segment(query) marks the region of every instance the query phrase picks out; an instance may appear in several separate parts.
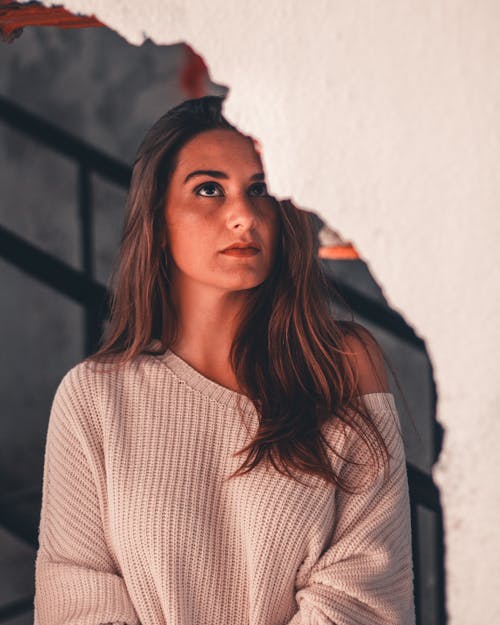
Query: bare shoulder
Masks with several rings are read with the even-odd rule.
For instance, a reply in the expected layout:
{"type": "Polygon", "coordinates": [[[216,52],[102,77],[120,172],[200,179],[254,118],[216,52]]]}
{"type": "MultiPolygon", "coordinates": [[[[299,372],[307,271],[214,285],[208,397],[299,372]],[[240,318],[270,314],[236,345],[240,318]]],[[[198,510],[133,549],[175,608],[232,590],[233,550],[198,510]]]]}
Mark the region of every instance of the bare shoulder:
{"type": "Polygon", "coordinates": [[[380,393],[390,392],[385,362],[381,348],[376,339],[368,329],[357,323],[350,323],[344,338],[345,344],[344,349],[349,352],[347,355],[353,368],[357,370],[359,394],[380,393]]]}

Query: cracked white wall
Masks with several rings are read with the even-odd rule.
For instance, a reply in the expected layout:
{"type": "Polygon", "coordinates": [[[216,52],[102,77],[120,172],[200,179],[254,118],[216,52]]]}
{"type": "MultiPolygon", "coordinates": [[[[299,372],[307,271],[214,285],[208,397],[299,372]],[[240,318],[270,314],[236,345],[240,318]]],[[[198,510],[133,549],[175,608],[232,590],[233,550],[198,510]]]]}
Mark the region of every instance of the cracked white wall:
{"type": "Polygon", "coordinates": [[[66,0],[65,6],[73,12],[92,14],[138,46],[146,36],[160,45],[187,41],[207,62],[214,81],[231,87],[225,110],[231,120],[261,140],[271,190],[279,196],[292,197],[299,206],[318,212],[347,238],[354,241],[385,290],[386,297],[426,341],[434,366],[439,397],[438,418],[445,430],[444,450],[433,475],[442,492],[445,519],[448,611],[451,625],[500,622],[500,596],[498,586],[500,490],[497,485],[500,393],[498,366],[500,351],[498,252],[500,221],[498,214],[500,145],[500,40],[498,33],[500,6],[495,0],[471,0],[467,2],[388,0],[382,3],[321,0],[310,2],[167,1],[163,0],[66,0]]]}

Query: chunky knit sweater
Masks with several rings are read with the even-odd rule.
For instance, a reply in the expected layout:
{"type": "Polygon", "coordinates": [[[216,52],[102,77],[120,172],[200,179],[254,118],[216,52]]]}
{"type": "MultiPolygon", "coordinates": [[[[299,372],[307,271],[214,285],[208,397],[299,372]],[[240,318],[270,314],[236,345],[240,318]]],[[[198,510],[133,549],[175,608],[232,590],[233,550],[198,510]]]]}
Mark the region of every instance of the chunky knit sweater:
{"type": "MultiPolygon", "coordinates": [[[[383,483],[383,469],[362,493],[353,495],[340,490],[317,476],[298,475],[303,484],[278,472],[271,464],[262,464],[241,477],[225,479],[240,466],[247,454],[233,455],[248,443],[258,424],[257,413],[250,399],[207,378],[170,350],[161,356],[141,355],[115,372],[103,373],[82,361],[67,372],[59,384],[52,403],[45,450],[42,503],[35,571],[34,625],[366,625],[411,625],[415,623],[409,498],[404,449],[393,394],[373,393],[361,396],[381,430],[391,455],[390,479],[383,483]]],[[[363,459],[361,440],[351,428],[340,428],[333,419],[324,427],[328,442],[344,457],[363,459]]],[[[356,467],[327,450],[333,468],[344,478],[356,467]]]]}

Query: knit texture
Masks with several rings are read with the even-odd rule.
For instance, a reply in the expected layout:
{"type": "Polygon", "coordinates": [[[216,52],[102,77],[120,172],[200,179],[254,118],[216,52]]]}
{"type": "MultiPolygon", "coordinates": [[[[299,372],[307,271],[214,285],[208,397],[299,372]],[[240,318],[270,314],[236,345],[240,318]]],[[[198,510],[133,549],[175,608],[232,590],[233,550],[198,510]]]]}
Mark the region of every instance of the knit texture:
{"type": "MultiPolygon", "coordinates": [[[[59,384],[52,403],[45,450],[42,503],[35,571],[34,625],[364,625],[415,625],[409,496],[404,450],[394,398],[391,393],[373,393],[361,396],[381,430],[391,455],[390,480],[383,485],[383,470],[363,493],[354,495],[341,491],[317,476],[301,476],[302,484],[264,464],[242,476],[226,480],[247,455],[233,455],[249,442],[259,423],[255,408],[249,399],[203,376],[170,349],[162,356],[141,355],[115,372],[105,373],[82,361],[67,372],[59,384]]],[[[323,431],[336,452],[352,458],[370,457],[361,451],[361,440],[329,421],[323,431]]],[[[344,477],[358,469],[327,450],[334,469],[344,477]]]]}

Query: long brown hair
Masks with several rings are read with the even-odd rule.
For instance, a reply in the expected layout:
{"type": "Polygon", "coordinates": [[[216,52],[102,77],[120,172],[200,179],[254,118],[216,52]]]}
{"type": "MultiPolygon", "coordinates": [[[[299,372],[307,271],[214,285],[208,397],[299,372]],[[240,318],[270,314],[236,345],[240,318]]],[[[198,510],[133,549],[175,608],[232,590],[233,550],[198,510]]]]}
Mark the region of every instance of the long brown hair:
{"type": "MultiPolygon", "coordinates": [[[[368,449],[377,475],[381,458],[387,479],[390,455],[382,435],[358,392],[357,377],[346,348],[346,337],[356,335],[366,343],[355,322],[335,320],[329,308],[332,286],[326,279],[318,259],[317,244],[308,213],[295,207],[290,200],[275,200],[280,220],[280,233],[275,265],[264,282],[248,291],[248,300],[230,350],[230,362],[237,379],[259,414],[259,427],[252,441],[237,453],[249,452],[244,462],[230,478],[249,472],[263,460],[270,461],[276,470],[295,479],[292,469],[315,475],[351,493],[356,491],[334,471],[326,447],[348,462],[359,464],[342,456],[331,447],[323,431],[324,423],[351,429],[368,449]]],[[[221,128],[239,131],[222,116],[222,97],[209,96],[186,101],[166,113],[150,129],[139,147],[133,168],[119,253],[110,280],[110,312],[99,349],[85,361],[113,360],[120,367],[140,354],[164,354],[177,338],[178,314],[169,292],[171,256],[164,244],[165,229],[164,204],[169,181],[176,166],[179,151],[188,140],[202,131],[221,128]]]]}

